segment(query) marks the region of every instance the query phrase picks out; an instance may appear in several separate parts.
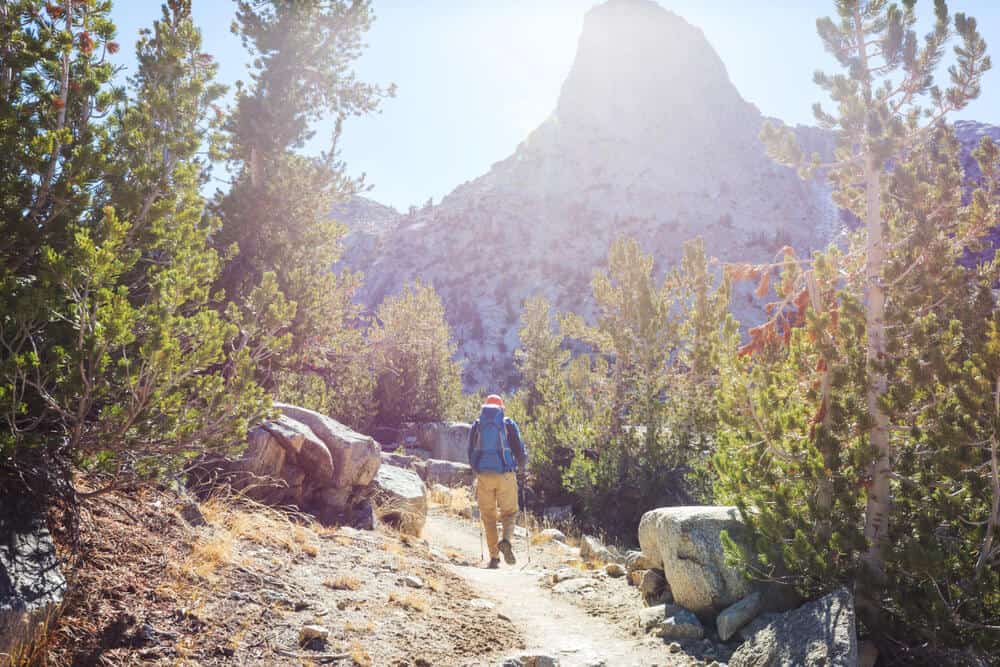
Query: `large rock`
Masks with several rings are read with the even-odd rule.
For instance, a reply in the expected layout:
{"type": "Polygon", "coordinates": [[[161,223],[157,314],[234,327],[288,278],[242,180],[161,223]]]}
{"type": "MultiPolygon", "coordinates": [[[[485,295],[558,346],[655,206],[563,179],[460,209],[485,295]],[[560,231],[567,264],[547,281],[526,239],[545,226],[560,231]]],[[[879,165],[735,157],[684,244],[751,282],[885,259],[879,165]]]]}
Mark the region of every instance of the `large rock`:
{"type": "Polygon", "coordinates": [[[283,417],[278,420],[263,423],[251,428],[247,435],[247,447],[237,460],[208,460],[204,465],[232,486],[257,501],[270,505],[291,505],[304,508],[306,497],[316,489],[330,483],[333,471],[332,459],[326,447],[304,424],[283,417]]]}
{"type": "Polygon", "coordinates": [[[674,605],[659,604],[654,606],[646,607],[640,609],[638,615],[639,626],[644,631],[649,631],[664,621],[669,617],[677,613],[681,608],[674,605]]]}
{"type": "Polygon", "coordinates": [[[250,429],[247,438],[247,447],[238,459],[205,458],[190,477],[190,483],[198,488],[208,482],[217,483],[221,480],[260,502],[271,505],[291,505],[313,514],[324,524],[345,523],[368,524],[367,518],[358,519],[353,514],[371,494],[370,485],[381,463],[381,450],[374,440],[316,412],[288,404],[274,403],[284,414],[276,419],[263,422],[250,429]]]}
{"type": "Polygon", "coordinates": [[[684,641],[701,639],[704,635],[704,628],[695,614],[685,609],[679,609],[660,623],[654,630],[654,634],[666,640],[677,640],[684,641]]]}
{"type": "Polygon", "coordinates": [[[750,585],[738,570],[726,564],[720,536],[724,530],[735,540],[742,539],[744,528],[736,507],[708,506],[656,508],[642,516],[639,528],[639,539],[642,551],[653,564],[661,567],[676,603],[703,617],[710,617],[751,593],[750,585]]]}
{"type": "Polygon", "coordinates": [[[241,461],[241,467],[246,471],[258,476],[279,477],[286,458],[286,449],[267,431],[259,426],[250,430],[248,434],[248,443],[241,461]]]}
{"type": "Polygon", "coordinates": [[[4,516],[0,516],[0,654],[10,653],[18,644],[30,642],[39,623],[43,622],[62,600],[66,590],[66,582],[61,572],[51,537],[40,514],[25,519],[25,512],[13,511],[11,498],[4,498],[4,516]]]}
{"type": "Polygon", "coordinates": [[[334,465],[330,450],[324,441],[315,434],[308,425],[283,414],[278,419],[263,423],[260,427],[273,435],[289,454],[293,454],[298,464],[303,468],[309,470],[310,478],[321,480],[332,480],[334,473],[334,465]]]}
{"type": "Polygon", "coordinates": [[[312,431],[326,446],[332,458],[334,471],[331,481],[334,487],[366,486],[373,480],[379,468],[381,449],[372,437],[358,433],[333,419],[314,411],[299,407],[275,402],[274,406],[287,416],[308,426],[312,431]]]}
{"type": "Polygon", "coordinates": [[[382,521],[399,528],[402,532],[413,535],[419,535],[426,521],[428,505],[428,494],[426,486],[416,473],[412,471],[388,465],[380,466],[373,483],[375,490],[375,503],[378,508],[377,512],[382,521]]]}
{"type": "Polygon", "coordinates": [[[440,484],[450,487],[465,486],[472,487],[474,476],[471,466],[453,461],[429,459],[422,466],[425,473],[421,475],[428,484],[440,484]]]}
{"type": "Polygon", "coordinates": [[[662,601],[666,601],[665,597],[672,599],[663,571],[656,569],[645,570],[639,585],[639,589],[642,594],[645,601],[649,604],[656,604],[662,601]]]}
{"type": "Polygon", "coordinates": [[[741,628],[755,618],[762,608],[762,597],[760,593],[755,591],[745,598],[723,610],[716,619],[716,626],[719,637],[723,642],[727,641],[741,628]]]}
{"type": "Polygon", "coordinates": [[[428,453],[428,458],[446,461],[450,461],[468,464],[468,448],[471,425],[467,423],[453,422],[430,422],[409,424],[404,425],[402,437],[404,446],[408,449],[422,450],[428,453]]]}
{"type": "Polygon", "coordinates": [[[414,471],[423,479],[426,481],[427,475],[426,464],[427,460],[416,456],[399,454],[394,452],[390,453],[383,452],[381,455],[381,465],[389,465],[414,471]]]}
{"type": "Polygon", "coordinates": [[[853,597],[847,589],[841,589],[820,599],[781,615],[775,620],[755,632],[732,656],[728,664],[732,667],[782,667],[788,665],[807,667],[853,667],[858,664],[859,655],[856,633],[853,597]]]}

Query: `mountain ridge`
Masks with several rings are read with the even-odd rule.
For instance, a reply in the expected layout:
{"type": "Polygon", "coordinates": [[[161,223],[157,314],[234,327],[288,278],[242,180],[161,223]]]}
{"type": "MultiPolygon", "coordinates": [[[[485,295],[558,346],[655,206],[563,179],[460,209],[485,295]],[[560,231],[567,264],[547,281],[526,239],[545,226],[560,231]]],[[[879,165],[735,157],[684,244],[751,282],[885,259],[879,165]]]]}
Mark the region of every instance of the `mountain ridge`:
{"type": "MultiPolygon", "coordinates": [[[[594,317],[589,284],[593,271],[605,266],[608,247],[617,237],[632,236],[654,257],[660,275],[679,259],[684,240],[703,236],[708,254],[730,261],[765,261],[786,244],[805,254],[829,244],[849,221],[833,204],[829,185],[820,180],[802,181],[795,172],[768,159],[758,134],[765,117],[731,84],[725,66],[700,29],[650,0],[611,0],[588,11],[575,58],[553,113],[521,142],[510,156],[493,164],[485,174],[457,186],[436,205],[411,210],[376,231],[350,236],[343,264],[366,273],[359,299],[371,307],[415,278],[433,284],[442,299],[465,366],[466,387],[508,388],[516,384],[511,352],[517,345],[518,314],[524,299],[541,292],[556,308],[594,317]]],[[[817,127],[795,127],[807,150],[832,155],[833,136],[817,127]]],[[[754,323],[763,315],[745,287],[734,293],[734,312],[741,321],[754,323]]],[[[969,134],[988,132],[975,123],[964,128],[969,134]]]]}

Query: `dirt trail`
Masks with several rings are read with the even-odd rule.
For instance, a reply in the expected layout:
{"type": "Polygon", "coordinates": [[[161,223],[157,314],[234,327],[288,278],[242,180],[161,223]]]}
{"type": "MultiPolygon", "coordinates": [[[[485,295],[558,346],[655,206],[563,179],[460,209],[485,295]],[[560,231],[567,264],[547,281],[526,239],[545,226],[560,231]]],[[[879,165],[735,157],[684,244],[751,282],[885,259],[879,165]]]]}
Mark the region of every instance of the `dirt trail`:
{"type": "MultiPolygon", "coordinates": [[[[470,567],[448,566],[485,596],[497,601],[497,611],[508,617],[523,633],[528,649],[525,653],[541,653],[558,656],[563,667],[635,665],[645,667],[688,664],[671,656],[664,646],[650,646],[625,636],[606,621],[592,617],[576,605],[561,599],[539,586],[541,571],[525,561],[525,540],[516,538],[514,547],[519,560],[516,566],[503,566],[498,570],[485,569],[480,565],[470,567]]],[[[423,535],[432,545],[461,552],[473,562],[480,563],[481,553],[478,527],[471,522],[438,512],[431,511],[423,535]]]]}

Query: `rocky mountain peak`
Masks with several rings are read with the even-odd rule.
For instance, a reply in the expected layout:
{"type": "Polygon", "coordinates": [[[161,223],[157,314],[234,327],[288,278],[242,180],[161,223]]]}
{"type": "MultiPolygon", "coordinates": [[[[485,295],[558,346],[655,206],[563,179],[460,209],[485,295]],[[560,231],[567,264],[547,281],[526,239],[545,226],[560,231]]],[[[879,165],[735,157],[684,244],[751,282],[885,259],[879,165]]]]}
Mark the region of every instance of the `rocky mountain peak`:
{"type": "MultiPolygon", "coordinates": [[[[679,136],[678,128],[701,135],[729,131],[754,110],[741,97],[730,81],[724,65],[701,30],[651,0],[609,0],[587,12],[574,63],[562,89],[555,115],[562,124],[586,126],[593,131],[629,138],[648,138],[649,133],[679,136]]],[[[656,144],[660,148],[670,148],[662,140],[656,144]]]]}
{"type": "MultiPolygon", "coordinates": [[[[361,298],[371,307],[415,278],[432,284],[441,296],[465,366],[466,386],[494,390],[516,384],[512,361],[523,300],[542,293],[556,308],[594,317],[590,283],[594,270],[605,266],[609,246],[618,238],[634,237],[653,258],[660,276],[680,258],[684,242],[700,235],[709,254],[727,261],[766,261],[787,244],[806,254],[829,243],[844,224],[826,182],[801,180],[794,171],[771,161],[759,139],[763,115],[739,95],[718,55],[700,30],[651,0],[608,0],[587,13],[575,59],[553,113],[508,156],[481,176],[458,186],[437,205],[413,210],[377,226],[368,226],[349,240],[345,263],[366,273],[361,298]],[[489,269],[484,269],[484,247],[490,251],[489,269]]],[[[741,323],[757,323],[764,315],[748,290],[736,293],[732,307],[741,323]]],[[[795,130],[810,151],[832,152],[832,136],[820,129],[800,127],[795,130]]],[[[987,131],[971,124],[961,130],[972,138],[987,131]]]]}

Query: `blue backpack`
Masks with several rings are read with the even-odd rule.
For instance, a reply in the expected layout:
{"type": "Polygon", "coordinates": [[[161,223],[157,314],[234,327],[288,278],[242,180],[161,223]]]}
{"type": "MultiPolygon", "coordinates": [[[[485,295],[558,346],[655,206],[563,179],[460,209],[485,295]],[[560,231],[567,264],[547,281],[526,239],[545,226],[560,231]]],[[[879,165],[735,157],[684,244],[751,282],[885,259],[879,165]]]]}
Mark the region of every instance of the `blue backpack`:
{"type": "Polygon", "coordinates": [[[514,471],[516,466],[507,438],[505,418],[503,409],[496,406],[483,406],[478,421],[478,431],[473,447],[473,457],[470,463],[476,472],[488,472],[505,473],[514,471]]]}

